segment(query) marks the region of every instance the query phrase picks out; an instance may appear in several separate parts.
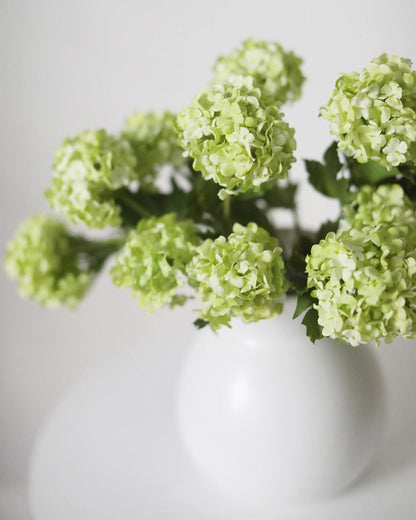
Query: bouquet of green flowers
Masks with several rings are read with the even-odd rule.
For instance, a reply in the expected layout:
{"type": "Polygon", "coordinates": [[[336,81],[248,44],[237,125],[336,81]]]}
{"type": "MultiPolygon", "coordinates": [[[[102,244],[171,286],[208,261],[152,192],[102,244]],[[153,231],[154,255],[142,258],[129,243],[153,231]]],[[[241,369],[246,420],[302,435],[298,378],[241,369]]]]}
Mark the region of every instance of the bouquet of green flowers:
{"type": "Polygon", "coordinates": [[[72,223],[94,228],[114,228],[103,240],[86,238],[53,216],[37,215],[25,221],[8,247],[4,264],[9,275],[17,280],[21,295],[46,305],[76,307],[111,254],[117,254],[111,273],[115,285],[130,289],[140,304],[152,313],[164,305],[181,305],[190,298],[198,299],[196,326],[229,327],[232,316],[250,322],[272,317],[282,311],[285,293],[297,293],[298,301],[294,317],[304,314],[303,323],[312,342],[324,336],[339,339],[354,346],[383,338],[389,343],[398,335],[416,338],[416,74],[410,60],[384,54],[373,60],[359,73],[342,74],[320,115],[330,122],[330,129],[336,140],[324,153],[323,162],[305,160],[310,184],[322,194],[340,201],[340,214],[334,221],[326,222],[316,233],[302,228],[296,215],[296,184],[288,180],[296,149],[295,130],[285,121],[281,106],[300,97],[304,78],[299,57],[275,43],[250,39],[215,63],[212,82],[198,94],[182,112],[137,113],[129,117],[120,135],[111,135],[104,130],[88,130],[64,141],[56,151],[51,184],[45,194],[52,208],[72,223]],[[293,229],[279,228],[270,216],[275,208],[287,208],[295,215],[293,229]]]}

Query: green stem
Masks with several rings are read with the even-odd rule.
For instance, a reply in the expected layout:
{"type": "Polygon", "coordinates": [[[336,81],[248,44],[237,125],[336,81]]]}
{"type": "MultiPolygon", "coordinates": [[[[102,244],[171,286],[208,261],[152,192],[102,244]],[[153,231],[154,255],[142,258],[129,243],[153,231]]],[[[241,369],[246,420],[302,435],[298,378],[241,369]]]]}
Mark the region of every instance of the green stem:
{"type": "Polygon", "coordinates": [[[148,218],[152,216],[152,214],[141,206],[130,194],[128,191],[123,190],[117,193],[117,199],[122,202],[132,210],[136,213],[142,217],[148,218]]]}
{"type": "Polygon", "coordinates": [[[73,246],[76,252],[81,253],[97,253],[102,251],[107,252],[105,251],[115,252],[123,246],[125,242],[125,237],[111,239],[100,241],[89,240],[82,237],[73,237],[73,246]]]}
{"type": "Polygon", "coordinates": [[[231,214],[231,197],[230,195],[226,195],[226,197],[224,200],[223,210],[224,218],[227,221],[225,222],[229,222],[231,214]]]}
{"type": "Polygon", "coordinates": [[[71,244],[72,250],[79,261],[86,262],[87,270],[93,272],[99,272],[109,257],[121,248],[124,244],[126,239],[123,237],[99,241],[89,240],[80,236],[73,236],[71,239],[71,244]]]}

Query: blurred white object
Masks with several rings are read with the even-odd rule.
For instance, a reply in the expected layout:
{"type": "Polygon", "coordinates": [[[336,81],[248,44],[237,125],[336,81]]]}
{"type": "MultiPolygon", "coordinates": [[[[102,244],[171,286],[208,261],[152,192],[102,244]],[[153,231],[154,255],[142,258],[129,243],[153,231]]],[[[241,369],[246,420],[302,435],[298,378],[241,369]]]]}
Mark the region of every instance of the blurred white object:
{"type": "Polygon", "coordinates": [[[379,447],[384,428],[384,389],[373,344],[355,348],[327,339],[312,345],[299,321],[291,321],[295,301],[289,298],[282,316],[248,325],[236,320],[232,329],[221,329],[216,336],[209,329],[199,332],[183,366],[178,393],[179,426],[186,448],[198,467],[223,492],[241,503],[260,508],[266,504],[273,509],[287,502],[298,502],[326,498],[345,488],[367,468],[379,447]]]}

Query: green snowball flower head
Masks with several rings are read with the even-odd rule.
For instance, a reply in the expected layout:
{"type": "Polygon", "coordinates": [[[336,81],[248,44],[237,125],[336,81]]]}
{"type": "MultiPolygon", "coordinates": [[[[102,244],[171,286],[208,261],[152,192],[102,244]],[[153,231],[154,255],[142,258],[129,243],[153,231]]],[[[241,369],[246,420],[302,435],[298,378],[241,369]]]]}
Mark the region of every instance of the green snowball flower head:
{"type": "Polygon", "coordinates": [[[196,287],[199,299],[203,306],[199,313],[200,318],[208,322],[213,330],[229,324],[231,317],[239,317],[246,323],[272,317],[282,311],[281,297],[287,290],[289,286],[284,274],[284,266],[281,247],[277,247],[277,240],[270,236],[268,232],[253,223],[249,223],[246,227],[236,223],[233,227],[233,231],[228,237],[220,236],[215,240],[207,239],[199,247],[197,253],[187,267],[190,283],[196,287]]]}
{"type": "Polygon", "coordinates": [[[94,276],[83,269],[75,252],[66,227],[60,222],[52,218],[40,214],[28,219],[22,224],[13,240],[8,244],[5,261],[5,269],[9,276],[18,282],[19,292],[22,297],[35,300],[47,307],[60,307],[65,306],[73,309],[83,297],[90,286],[94,276]]]}
{"type": "Polygon", "coordinates": [[[345,209],[344,218],[337,233],[329,233],[324,240],[313,246],[307,261],[308,285],[312,290],[312,295],[319,301],[315,306],[319,315],[318,323],[323,327],[323,335],[343,340],[354,346],[374,340],[378,344],[381,337],[391,342],[398,334],[408,338],[416,338],[416,223],[415,208],[398,185],[383,185],[377,188],[366,186],[362,187],[351,205],[345,209]]]}
{"type": "Polygon", "coordinates": [[[360,73],[342,74],[338,80],[327,105],[321,109],[321,115],[331,122],[331,131],[339,140],[339,148],[344,150],[359,162],[364,163],[372,160],[390,169],[408,161],[416,162],[416,72],[412,70],[412,62],[407,59],[383,54],[375,59],[360,73]]]}
{"type": "Polygon", "coordinates": [[[190,107],[179,114],[177,121],[179,143],[194,160],[193,167],[200,172],[206,180],[211,179],[224,188],[219,194],[222,199],[228,194],[234,194],[250,192],[260,192],[269,183],[278,179],[287,178],[291,164],[295,161],[294,152],[296,145],[293,129],[282,119],[282,115],[276,107],[262,105],[260,90],[253,85],[253,77],[233,76],[223,83],[214,85],[202,91],[193,101],[190,107]]]}
{"type": "Polygon", "coordinates": [[[222,82],[234,74],[253,77],[255,86],[261,90],[263,102],[268,105],[272,104],[279,105],[287,101],[293,101],[301,97],[301,89],[305,79],[301,70],[302,59],[297,56],[292,52],[286,52],[279,44],[262,40],[248,39],[239,47],[226,56],[220,57],[214,66],[215,82],[222,82]]]}
{"type": "Polygon", "coordinates": [[[138,223],[136,230],[131,232],[122,251],[117,258],[117,263],[111,271],[115,285],[125,288],[130,288],[141,306],[145,307],[152,314],[165,304],[172,306],[183,304],[187,299],[185,295],[178,294],[178,290],[185,284],[185,265],[191,260],[198,242],[196,228],[191,220],[177,222],[175,214],[171,213],[158,218],[154,217],[143,219],[138,223]]]}
{"type": "Polygon", "coordinates": [[[174,124],[176,120],[176,115],[168,111],[163,112],[135,113],[127,119],[126,129],[121,133],[130,143],[137,159],[137,165],[136,169],[141,188],[154,190],[154,182],[161,167],[167,163],[178,169],[185,165],[185,159],[183,155],[183,151],[177,144],[178,137],[174,129],[174,124]]]}
{"type": "Polygon", "coordinates": [[[114,199],[114,192],[128,185],[138,177],[135,171],[136,159],[130,145],[126,139],[111,136],[104,130],[82,132],[72,139],[66,139],[61,146],[55,153],[54,174],[51,186],[46,190],[45,194],[52,208],[64,215],[75,224],[84,224],[92,228],[103,228],[107,226],[117,226],[121,224],[120,207],[114,199]]]}

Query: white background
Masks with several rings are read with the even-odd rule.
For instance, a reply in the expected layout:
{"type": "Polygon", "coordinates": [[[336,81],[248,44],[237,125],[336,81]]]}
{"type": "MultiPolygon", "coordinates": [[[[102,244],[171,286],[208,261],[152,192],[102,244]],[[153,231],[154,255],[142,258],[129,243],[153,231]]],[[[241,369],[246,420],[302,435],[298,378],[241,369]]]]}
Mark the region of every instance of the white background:
{"type": "MultiPolygon", "coordinates": [[[[279,42],[304,58],[304,72],[307,77],[302,100],[286,110],[288,120],[297,130],[298,158],[319,158],[331,140],[327,123],[317,117],[321,105],[325,103],[339,73],[360,70],[370,60],[385,51],[416,60],[414,29],[416,6],[414,0],[350,1],[219,1],[99,1],[14,1],[0,0],[0,139],[1,197],[0,242],[3,255],[6,242],[24,218],[47,207],[42,195],[50,180],[53,152],[63,139],[85,129],[102,127],[118,132],[126,116],[136,110],[144,111],[162,108],[181,109],[211,78],[211,66],[218,55],[226,53],[247,37],[264,38],[279,42]]],[[[24,483],[34,435],[51,408],[82,377],[132,347],[181,332],[193,318],[187,310],[147,317],[127,293],[112,287],[107,274],[103,275],[76,313],[44,311],[35,304],[19,300],[14,284],[1,275],[0,380],[0,487],[11,490],[24,483]]],[[[390,430],[398,434],[411,426],[416,431],[414,404],[408,409],[416,390],[411,382],[416,350],[405,345],[380,351],[394,406],[390,430]]],[[[302,222],[313,227],[336,211],[336,206],[303,185],[299,198],[302,222]]],[[[294,168],[294,178],[306,179],[300,161],[294,168]]],[[[6,501],[0,497],[0,518],[6,518],[6,501]]]]}

